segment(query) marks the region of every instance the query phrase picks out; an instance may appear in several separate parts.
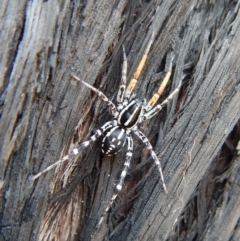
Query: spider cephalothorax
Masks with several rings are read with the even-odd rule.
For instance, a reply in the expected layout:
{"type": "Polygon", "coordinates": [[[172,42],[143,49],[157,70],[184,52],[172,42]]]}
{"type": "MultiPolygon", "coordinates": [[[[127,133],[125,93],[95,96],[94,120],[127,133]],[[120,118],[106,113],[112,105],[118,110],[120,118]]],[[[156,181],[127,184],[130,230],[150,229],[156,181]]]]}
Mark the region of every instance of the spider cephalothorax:
{"type": "MultiPolygon", "coordinates": [[[[72,156],[76,155],[83,149],[102,135],[104,136],[102,142],[102,152],[107,155],[114,155],[120,151],[127,141],[127,149],[126,158],[124,164],[124,169],[122,170],[119,182],[116,187],[117,192],[121,190],[127,171],[130,166],[130,162],[132,157],[133,148],[132,133],[139,137],[148,149],[159,170],[164,190],[167,194],[167,191],[163,176],[160,162],[157,156],[153,150],[152,146],[146,136],[139,130],[137,125],[143,121],[151,118],[161,110],[173,97],[179,90],[181,85],[181,80],[178,86],[162,103],[155,106],[160,96],[164,90],[170,78],[172,67],[172,63],[171,63],[168,71],[157,92],[151,98],[148,103],[142,102],[135,98],[133,91],[136,85],[138,79],[146,61],[147,56],[153,41],[154,34],[152,34],[139,65],[127,87],[126,86],[127,60],[124,48],[123,49],[123,63],[121,84],[117,96],[117,106],[112,102],[101,92],[87,83],[81,80],[76,75],[70,75],[76,80],[82,83],[94,92],[106,102],[110,109],[110,113],[113,115],[113,120],[106,123],[91,136],[89,140],[84,142],[76,148],[72,150],[69,154],[36,175],[32,177],[32,181],[36,179],[44,173],[50,170],[54,167],[67,160],[72,156]]],[[[104,217],[109,210],[116,198],[118,194],[115,193],[109,203],[98,224],[98,226],[103,222],[104,217]]]]}

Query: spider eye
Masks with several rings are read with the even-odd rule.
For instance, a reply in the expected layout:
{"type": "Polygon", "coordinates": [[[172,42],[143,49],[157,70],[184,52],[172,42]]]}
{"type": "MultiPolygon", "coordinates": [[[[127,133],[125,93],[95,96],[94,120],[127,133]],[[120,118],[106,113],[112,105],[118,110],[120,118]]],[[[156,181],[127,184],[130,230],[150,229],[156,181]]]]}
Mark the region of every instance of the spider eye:
{"type": "Polygon", "coordinates": [[[126,140],[126,131],[122,128],[117,126],[113,128],[108,132],[103,140],[102,147],[102,152],[110,156],[113,155],[114,155],[120,151],[124,145],[126,140]]]}

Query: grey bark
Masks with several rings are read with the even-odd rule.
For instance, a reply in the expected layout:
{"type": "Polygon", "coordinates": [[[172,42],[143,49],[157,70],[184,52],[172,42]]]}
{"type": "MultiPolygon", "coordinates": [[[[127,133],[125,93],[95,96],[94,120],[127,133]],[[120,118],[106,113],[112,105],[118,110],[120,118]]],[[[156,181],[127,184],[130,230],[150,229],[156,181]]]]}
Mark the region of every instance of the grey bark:
{"type": "Polygon", "coordinates": [[[240,240],[239,158],[234,151],[239,139],[240,97],[239,73],[240,59],[240,22],[239,1],[222,0],[216,1],[179,0],[125,1],[33,1],[6,1],[1,1],[1,44],[0,48],[1,88],[1,116],[0,129],[1,157],[0,184],[1,192],[0,219],[0,240],[174,240],[240,240]],[[111,211],[99,230],[94,228],[112,196],[124,162],[125,150],[113,158],[101,155],[101,139],[66,164],[32,182],[30,177],[55,162],[88,137],[111,117],[104,103],[85,87],[70,78],[71,72],[102,91],[114,101],[121,78],[122,53],[121,46],[125,45],[128,61],[128,80],[132,76],[152,31],[157,34],[136,90],[138,99],[148,98],[156,91],[168,65],[170,54],[174,53],[173,74],[164,97],[176,88],[181,78],[185,77],[180,93],[159,115],[143,123],[140,128],[149,138],[161,161],[169,195],[164,194],[158,171],[147,150],[138,139],[134,137],[134,155],[125,185],[111,211]]]}

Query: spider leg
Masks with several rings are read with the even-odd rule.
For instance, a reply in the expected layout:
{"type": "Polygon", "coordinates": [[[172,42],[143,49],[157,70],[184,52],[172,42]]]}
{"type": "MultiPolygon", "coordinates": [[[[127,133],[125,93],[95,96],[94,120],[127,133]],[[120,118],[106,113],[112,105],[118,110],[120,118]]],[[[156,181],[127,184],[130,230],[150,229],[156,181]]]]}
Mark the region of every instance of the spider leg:
{"type": "Polygon", "coordinates": [[[163,80],[157,92],[158,93],[155,93],[149,101],[147,105],[143,107],[145,111],[150,111],[156,103],[164,91],[169,80],[171,75],[172,69],[172,61],[171,59],[170,65],[168,71],[163,80]]]}
{"type": "Polygon", "coordinates": [[[126,90],[125,93],[125,98],[129,99],[130,96],[136,85],[137,81],[144,66],[151,46],[153,42],[154,38],[154,31],[151,36],[147,46],[136,70],[133,76],[133,77],[128,85],[126,90]]]}
{"type": "Polygon", "coordinates": [[[175,90],[160,104],[159,104],[143,115],[143,120],[152,118],[155,115],[159,112],[160,112],[162,108],[168,104],[170,100],[172,100],[175,95],[179,92],[181,86],[182,80],[181,80],[179,84],[175,90]]]}
{"type": "Polygon", "coordinates": [[[121,84],[119,88],[119,90],[117,96],[117,101],[118,103],[122,103],[124,97],[126,86],[126,82],[127,66],[127,60],[124,45],[123,47],[123,60],[122,73],[121,84]]]}
{"type": "Polygon", "coordinates": [[[168,193],[167,190],[163,175],[162,171],[161,164],[156,154],[153,150],[153,148],[151,144],[147,138],[140,130],[136,129],[134,130],[133,130],[135,134],[139,137],[146,146],[150,152],[150,153],[156,164],[159,170],[160,174],[160,175],[162,182],[163,187],[166,194],[168,193]]]}
{"type": "Polygon", "coordinates": [[[76,80],[82,83],[97,94],[105,103],[109,106],[111,114],[114,116],[118,113],[117,112],[115,104],[111,101],[109,100],[105,94],[94,87],[90,85],[84,81],[78,78],[76,75],[72,74],[70,76],[76,80]]]}
{"type": "Polygon", "coordinates": [[[121,174],[119,182],[117,186],[116,185],[116,190],[114,194],[109,202],[100,219],[96,227],[97,228],[99,228],[101,225],[105,217],[109,211],[112,206],[118,195],[117,192],[121,191],[123,183],[127,173],[128,168],[129,168],[132,157],[133,147],[133,141],[131,136],[127,136],[128,150],[127,148],[126,159],[124,164],[124,168],[121,174]]]}
{"type": "Polygon", "coordinates": [[[37,174],[31,177],[32,182],[33,181],[38,178],[45,173],[49,171],[55,167],[70,159],[70,157],[75,156],[82,150],[88,146],[104,133],[106,130],[116,125],[116,121],[112,121],[108,122],[99,129],[97,130],[95,134],[90,137],[89,140],[86,141],[81,144],[76,148],[75,148],[67,155],[63,157],[59,160],[53,164],[49,166],[45,169],[37,174]]]}
{"type": "Polygon", "coordinates": [[[128,168],[129,168],[132,157],[133,147],[133,141],[131,136],[127,136],[128,149],[127,150],[125,163],[124,164],[124,168],[122,172],[121,173],[119,182],[117,186],[116,187],[117,190],[120,191],[121,191],[123,183],[127,173],[128,168]]]}

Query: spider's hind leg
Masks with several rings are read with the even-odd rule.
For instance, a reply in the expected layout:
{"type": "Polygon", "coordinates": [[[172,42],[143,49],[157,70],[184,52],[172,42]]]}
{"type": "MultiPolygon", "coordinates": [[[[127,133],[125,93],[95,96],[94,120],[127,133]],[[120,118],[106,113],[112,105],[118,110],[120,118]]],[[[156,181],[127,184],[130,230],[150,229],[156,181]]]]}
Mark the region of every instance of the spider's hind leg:
{"type": "Polygon", "coordinates": [[[116,185],[116,190],[114,194],[108,204],[106,208],[101,216],[100,220],[97,225],[96,228],[99,228],[101,225],[105,217],[109,211],[116,199],[118,195],[117,193],[122,190],[123,183],[127,173],[128,168],[129,168],[132,157],[133,147],[133,141],[131,136],[129,134],[127,137],[128,148],[127,146],[126,160],[125,158],[124,168],[121,173],[119,182],[117,186],[116,185]]]}
{"type": "Polygon", "coordinates": [[[101,136],[105,131],[112,127],[116,125],[116,121],[109,121],[100,128],[101,129],[96,130],[96,133],[89,138],[90,139],[86,141],[81,144],[76,148],[75,148],[67,155],[63,157],[59,160],[53,164],[49,166],[45,169],[37,174],[31,177],[32,182],[33,181],[38,178],[45,173],[49,171],[57,166],[70,159],[70,157],[75,156],[82,150],[88,146],[93,142],[97,140],[97,138],[101,136]]]}
{"type": "Polygon", "coordinates": [[[134,132],[142,141],[146,146],[150,152],[150,153],[156,164],[158,168],[162,182],[163,187],[166,194],[168,193],[164,179],[163,173],[162,171],[161,164],[156,154],[153,150],[153,148],[151,144],[147,138],[140,130],[136,129],[135,128],[134,132]]]}
{"type": "Polygon", "coordinates": [[[117,186],[116,187],[117,190],[120,191],[121,191],[122,187],[123,184],[127,173],[128,168],[129,170],[131,159],[132,159],[133,145],[133,141],[131,136],[127,136],[127,140],[128,146],[126,155],[126,159],[124,164],[124,168],[122,172],[121,173],[119,182],[117,186]]]}

